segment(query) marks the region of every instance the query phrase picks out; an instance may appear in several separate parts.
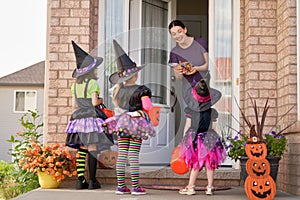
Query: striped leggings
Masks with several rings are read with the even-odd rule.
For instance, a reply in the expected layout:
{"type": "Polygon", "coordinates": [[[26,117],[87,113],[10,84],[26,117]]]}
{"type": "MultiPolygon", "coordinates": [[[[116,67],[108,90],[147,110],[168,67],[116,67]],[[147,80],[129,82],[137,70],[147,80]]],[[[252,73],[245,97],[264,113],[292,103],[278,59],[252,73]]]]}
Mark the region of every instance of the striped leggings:
{"type": "Polygon", "coordinates": [[[125,170],[127,159],[128,158],[129,158],[131,181],[132,187],[138,187],[139,185],[139,154],[142,142],[142,139],[130,138],[125,138],[119,137],[118,140],[118,157],[117,161],[116,166],[117,179],[118,187],[124,187],[125,185],[125,170]]]}

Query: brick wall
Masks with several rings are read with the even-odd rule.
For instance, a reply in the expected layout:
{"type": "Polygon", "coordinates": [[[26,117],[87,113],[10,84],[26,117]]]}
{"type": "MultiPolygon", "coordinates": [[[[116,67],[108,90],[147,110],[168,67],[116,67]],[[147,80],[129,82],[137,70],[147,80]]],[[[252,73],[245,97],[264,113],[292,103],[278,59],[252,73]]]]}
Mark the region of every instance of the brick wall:
{"type": "MultiPolygon", "coordinates": [[[[289,114],[284,117],[279,124],[280,127],[285,127],[292,122],[297,121],[297,68],[296,26],[296,0],[290,1],[278,0],[277,7],[277,56],[277,70],[278,106],[278,116],[283,116],[292,106],[296,105],[296,107],[289,112],[289,114]]],[[[288,141],[288,153],[283,156],[280,166],[278,175],[280,182],[278,182],[278,187],[283,190],[291,193],[300,194],[300,174],[299,170],[300,160],[300,137],[299,132],[300,128],[299,122],[289,130],[287,135],[288,141]]]]}
{"type": "MultiPolygon", "coordinates": [[[[293,105],[297,105],[297,78],[296,55],[296,0],[285,1],[283,0],[270,0],[266,1],[256,0],[243,0],[241,3],[241,20],[240,24],[241,30],[241,95],[241,107],[245,110],[247,117],[253,120],[254,115],[249,98],[249,94],[255,99],[261,108],[269,96],[270,107],[267,118],[265,131],[268,131],[272,126],[283,128],[289,124],[297,120],[297,110],[295,106],[282,120],[281,118],[293,105]]],[[[300,148],[300,137],[299,133],[300,129],[299,122],[296,125],[289,129],[286,135],[288,139],[288,152],[282,158],[280,164],[277,185],[279,189],[292,193],[300,194],[300,179],[299,172],[294,169],[299,168],[300,162],[299,150],[300,148]]]]}
{"type": "Polygon", "coordinates": [[[269,100],[270,109],[268,113],[268,117],[265,124],[265,130],[267,130],[275,124],[276,120],[276,100],[277,96],[276,91],[276,61],[277,63],[276,48],[276,0],[262,1],[258,0],[244,1],[244,17],[243,15],[244,22],[243,26],[244,30],[243,34],[243,71],[243,77],[242,81],[243,86],[241,96],[244,102],[243,108],[246,114],[252,122],[254,119],[254,114],[249,95],[256,100],[259,107],[263,107],[268,97],[269,100]]]}
{"type": "Polygon", "coordinates": [[[46,71],[45,96],[47,100],[45,102],[45,134],[44,141],[47,143],[63,143],[65,140],[65,129],[71,113],[71,94],[70,87],[74,80],[71,76],[73,71],[76,67],[75,58],[70,40],[73,40],[89,53],[97,44],[98,0],[48,0],[48,19],[47,52],[46,71]]]}

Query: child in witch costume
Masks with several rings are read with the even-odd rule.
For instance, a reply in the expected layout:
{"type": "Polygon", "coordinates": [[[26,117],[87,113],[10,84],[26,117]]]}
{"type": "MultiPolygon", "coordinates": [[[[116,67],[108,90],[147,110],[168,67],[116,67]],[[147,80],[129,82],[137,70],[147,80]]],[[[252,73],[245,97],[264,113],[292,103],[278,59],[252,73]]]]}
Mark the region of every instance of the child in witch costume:
{"type": "Polygon", "coordinates": [[[72,40],[72,43],[76,59],[77,68],[73,72],[72,77],[76,79],[75,83],[73,83],[71,88],[72,94],[72,100],[73,108],[77,108],[73,113],[66,129],[67,136],[66,141],[67,146],[78,149],[78,152],[76,157],[78,180],[76,188],[79,189],[93,189],[102,188],[96,178],[97,158],[97,148],[103,138],[105,129],[102,126],[104,121],[98,117],[95,111],[95,106],[103,103],[103,99],[98,97],[100,92],[97,82],[97,68],[102,62],[104,58],[98,57],[94,58],[82,49],[72,40]],[[88,155],[89,183],[87,181],[84,176],[86,155],[88,155]]]}
{"type": "Polygon", "coordinates": [[[207,86],[204,80],[200,80],[195,86],[192,90],[192,97],[199,101],[200,112],[196,112],[191,110],[191,126],[184,135],[181,145],[182,158],[184,159],[188,167],[191,171],[188,185],[184,188],[178,191],[180,194],[189,195],[195,194],[195,183],[199,172],[205,165],[208,182],[205,193],[208,195],[212,195],[214,189],[213,185],[214,177],[214,172],[218,167],[218,165],[224,161],[226,157],[226,152],[221,140],[219,136],[212,127],[212,122],[216,121],[218,117],[218,113],[215,109],[210,107],[210,106],[214,104],[220,99],[221,95],[218,91],[214,91],[216,95],[212,96],[211,95],[207,86]]]}
{"type": "MultiPolygon", "coordinates": [[[[117,100],[120,102],[127,99],[128,103],[124,102],[123,110],[128,110],[119,115],[114,116],[105,120],[105,124],[109,134],[117,133],[118,137],[118,157],[116,165],[117,180],[118,186],[115,194],[130,194],[137,195],[146,194],[146,190],[139,185],[139,156],[142,140],[146,139],[150,136],[154,136],[155,132],[153,125],[150,120],[148,113],[152,107],[151,96],[151,90],[147,87],[143,85],[138,85],[132,84],[135,86],[131,87],[126,85],[118,91],[119,96],[117,100]],[[130,168],[132,191],[125,184],[125,169],[128,157],[129,159],[130,168]]],[[[138,67],[127,55],[116,41],[114,41],[115,52],[117,57],[118,71],[112,74],[109,79],[111,83],[118,84],[126,81],[135,76],[142,67],[138,67]]]]}

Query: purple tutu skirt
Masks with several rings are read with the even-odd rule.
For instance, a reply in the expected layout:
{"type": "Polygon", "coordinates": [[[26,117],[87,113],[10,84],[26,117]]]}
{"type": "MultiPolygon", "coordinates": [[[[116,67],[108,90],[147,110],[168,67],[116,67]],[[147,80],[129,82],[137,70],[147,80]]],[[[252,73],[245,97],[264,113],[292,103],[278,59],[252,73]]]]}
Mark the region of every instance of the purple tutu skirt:
{"type": "Polygon", "coordinates": [[[140,138],[146,140],[149,136],[151,137],[155,136],[155,132],[154,127],[150,121],[140,115],[139,112],[135,111],[136,112],[126,112],[116,116],[111,117],[105,120],[106,128],[107,126],[107,131],[110,135],[115,133],[119,136],[122,137],[127,137],[140,138]]]}
{"type": "Polygon", "coordinates": [[[81,146],[87,146],[91,144],[96,144],[101,146],[106,145],[105,135],[104,131],[105,131],[104,127],[102,125],[104,121],[100,118],[89,117],[87,118],[83,118],[71,120],[69,122],[66,129],[67,136],[66,141],[66,145],[70,147],[78,149],[81,146]]]}
{"type": "Polygon", "coordinates": [[[104,132],[104,127],[103,129],[102,124],[105,122],[100,118],[96,118],[90,117],[88,118],[82,118],[78,119],[70,120],[67,126],[66,131],[68,133],[100,133],[104,132]]]}
{"type": "Polygon", "coordinates": [[[181,145],[182,157],[185,161],[189,169],[197,169],[201,170],[205,164],[206,168],[210,170],[214,170],[218,168],[219,164],[225,161],[226,155],[226,151],[219,136],[215,131],[211,129],[206,132],[196,134],[195,130],[189,129],[183,139],[180,145],[181,145]]]}

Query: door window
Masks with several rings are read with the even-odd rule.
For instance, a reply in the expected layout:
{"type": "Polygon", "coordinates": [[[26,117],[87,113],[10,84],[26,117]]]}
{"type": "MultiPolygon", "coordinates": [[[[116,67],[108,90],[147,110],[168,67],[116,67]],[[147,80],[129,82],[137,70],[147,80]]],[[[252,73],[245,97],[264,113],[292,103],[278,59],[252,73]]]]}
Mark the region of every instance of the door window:
{"type": "Polygon", "coordinates": [[[152,99],[153,103],[168,104],[167,100],[168,96],[167,89],[168,85],[167,80],[168,76],[167,75],[168,71],[167,64],[168,55],[167,50],[168,32],[165,30],[168,25],[168,3],[160,0],[142,0],[142,29],[143,33],[142,42],[141,63],[147,63],[148,66],[142,71],[142,81],[145,85],[149,86],[154,93],[152,99]]]}
{"type": "Polygon", "coordinates": [[[111,98],[111,85],[108,78],[113,73],[117,71],[117,66],[115,57],[115,53],[113,47],[112,40],[116,39],[118,42],[124,49],[126,51],[128,45],[124,42],[127,41],[128,25],[128,13],[129,1],[125,0],[99,0],[99,44],[98,48],[99,53],[104,59],[103,65],[99,69],[99,84],[101,87],[101,95],[104,97],[105,103],[108,107],[112,108],[113,106],[111,98]]]}

